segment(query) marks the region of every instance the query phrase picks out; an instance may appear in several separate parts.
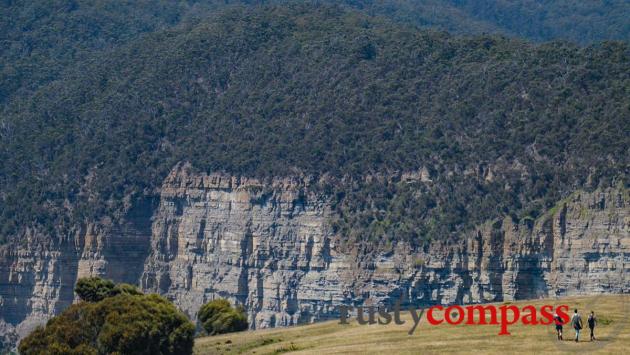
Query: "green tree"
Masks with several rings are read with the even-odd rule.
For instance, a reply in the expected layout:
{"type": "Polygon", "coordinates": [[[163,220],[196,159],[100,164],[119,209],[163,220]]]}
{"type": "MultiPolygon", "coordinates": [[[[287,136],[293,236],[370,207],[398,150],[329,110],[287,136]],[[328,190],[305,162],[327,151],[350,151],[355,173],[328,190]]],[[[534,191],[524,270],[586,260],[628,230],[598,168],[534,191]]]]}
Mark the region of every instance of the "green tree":
{"type": "Polygon", "coordinates": [[[143,294],[136,286],[124,283],[122,283],[116,285],[113,292],[114,295],[121,294],[137,295],[141,295],[143,294]]]}
{"type": "Polygon", "coordinates": [[[105,298],[98,302],[83,302],[71,306],[58,316],[53,318],[43,327],[38,328],[20,343],[19,348],[20,354],[191,354],[194,340],[194,325],[169,301],[158,295],[140,295],[121,294],[105,298]]]}
{"type": "Polygon", "coordinates": [[[240,331],[247,329],[248,325],[247,321],[247,317],[242,307],[233,308],[227,300],[223,299],[217,299],[204,304],[200,309],[198,313],[198,318],[206,332],[211,335],[240,331]]]}
{"type": "Polygon", "coordinates": [[[88,277],[79,279],[75,288],[75,291],[81,300],[88,302],[97,302],[113,295],[116,285],[110,280],[103,279],[98,277],[88,277]]]}
{"type": "Polygon", "coordinates": [[[109,297],[111,297],[119,294],[142,295],[143,293],[138,290],[136,286],[124,283],[120,284],[115,284],[111,280],[103,279],[99,277],[88,277],[79,279],[75,288],[75,291],[81,300],[88,302],[97,302],[109,297]]]}

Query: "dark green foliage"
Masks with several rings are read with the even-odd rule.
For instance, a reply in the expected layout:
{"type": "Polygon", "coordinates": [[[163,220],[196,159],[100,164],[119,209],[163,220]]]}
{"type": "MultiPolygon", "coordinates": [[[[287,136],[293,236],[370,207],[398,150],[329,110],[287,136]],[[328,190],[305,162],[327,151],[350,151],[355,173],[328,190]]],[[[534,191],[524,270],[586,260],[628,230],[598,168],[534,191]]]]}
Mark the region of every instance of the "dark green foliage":
{"type": "Polygon", "coordinates": [[[332,7],[292,6],[229,10],[211,18],[133,40],[106,53],[75,63],[60,79],[41,86],[31,94],[13,98],[0,117],[0,237],[18,235],[28,225],[50,234],[66,234],[80,221],[92,221],[108,216],[117,221],[138,200],[154,192],[175,163],[188,160],[198,169],[262,177],[291,175],[295,171],[318,176],[350,177],[351,184],[330,186],[337,214],[334,225],[342,236],[382,240],[382,244],[403,239],[416,242],[455,235],[473,224],[510,214],[519,218],[538,213],[574,188],[608,183],[627,174],[628,153],[630,65],[628,44],[611,42],[585,47],[559,42],[537,46],[520,41],[488,36],[462,38],[398,25],[332,7]],[[369,175],[393,176],[402,171],[414,171],[424,167],[430,170],[433,182],[413,186],[397,180],[362,180],[369,175]],[[480,175],[481,167],[498,165],[492,180],[480,175]]]}
{"type": "Polygon", "coordinates": [[[115,295],[119,294],[138,295],[143,295],[143,294],[136,286],[124,283],[120,283],[122,284],[117,284],[114,290],[113,294],[115,295]]]}
{"type": "Polygon", "coordinates": [[[581,43],[587,43],[595,41],[609,39],[630,40],[630,2],[623,0],[589,1],[577,0],[448,0],[441,2],[450,4],[457,9],[465,13],[469,18],[496,26],[506,33],[541,41],[553,39],[566,39],[581,43]]]}
{"type": "Polygon", "coordinates": [[[537,41],[546,41],[554,39],[565,39],[580,43],[588,43],[607,39],[630,40],[630,2],[623,0],[591,1],[577,0],[406,0],[351,0],[344,3],[376,15],[383,15],[417,25],[436,27],[458,33],[498,33],[526,38],[537,41]]]}
{"type": "Polygon", "coordinates": [[[97,277],[90,277],[88,278],[82,278],[77,281],[75,288],[75,292],[81,300],[88,302],[97,302],[114,295],[115,284],[111,280],[107,280],[97,277]]]}
{"type": "MultiPolygon", "coordinates": [[[[238,4],[254,6],[266,3],[298,3],[303,1],[265,0],[194,0],[182,1],[160,0],[131,1],[91,0],[50,0],[44,1],[13,0],[0,2],[0,43],[3,47],[0,58],[0,104],[14,95],[22,95],[62,75],[64,69],[97,53],[103,56],[110,50],[148,33],[175,27],[183,23],[193,23],[220,9],[238,4]]],[[[565,39],[585,43],[608,39],[630,40],[630,2],[623,0],[593,1],[569,0],[395,0],[330,0],[312,2],[340,4],[369,13],[424,27],[432,27],[464,34],[498,33],[516,35],[535,40],[565,39]]]]}
{"type": "Polygon", "coordinates": [[[192,21],[198,15],[207,14],[214,3],[225,3],[221,1],[181,1],[159,0],[129,1],[94,0],[11,0],[0,2],[0,41],[4,49],[0,52],[0,87],[0,104],[12,95],[21,95],[59,77],[65,68],[87,58],[94,53],[104,53],[113,48],[143,35],[177,25],[181,21],[192,21]]]}
{"type": "Polygon", "coordinates": [[[138,295],[143,295],[135,286],[127,284],[115,284],[110,280],[103,279],[98,277],[88,277],[79,279],[75,288],[75,291],[81,300],[88,302],[97,302],[109,297],[111,297],[119,294],[138,295]]]}
{"type": "Polygon", "coordinates": [[[59,315],[49,320],[45,327],[40,327],[21,341],[19,348],[20,354],[192,354],[194,334],[194,325],[168,301],[157,295],[136,295],[123,294],[107,298],[95,303],[83,302],[71,306],[59,315]]]}
{"type": "Polygon", "coordinates": [[[204,304],[200,309],[197,316],[205,331],[211,335],[227,333],[245,330],[248,328],[247,317],[243,309],[240,307],[233,308],[227,300],[223,299],[217,299],[204,304]]]}

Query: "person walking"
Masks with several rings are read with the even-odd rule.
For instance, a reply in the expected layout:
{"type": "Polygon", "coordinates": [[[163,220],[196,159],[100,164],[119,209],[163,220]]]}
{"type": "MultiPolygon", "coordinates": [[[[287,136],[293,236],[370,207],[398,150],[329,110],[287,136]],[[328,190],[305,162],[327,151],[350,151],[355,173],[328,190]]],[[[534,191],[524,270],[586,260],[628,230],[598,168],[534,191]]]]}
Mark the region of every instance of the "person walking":
{"type": "Polygon", "coordinates": [[[574,309],[574,314],[571,320],[571,323],[574,329],[576,334],[575,337],[575,342],[578,342],[579,340],[580,331],[583,327],[583,325],[580,314],[579,314],[577,309],[574,309]]]}
{"type": "Polygon", "coordinates": [[[556,325],[557,339],[559,340],[563,340],[563,333],[562,335],[563,329],[563,325],[562,318],[556,313],[554,313],[554,320],[556,325]]]}
{"type": "Polygon", "coordinates": [[[594,329],[597,323],[595,315],[593,311],[592,310],[587,320],[590,331],[590,340],[593,341],[595,340],[594,333],[594,329]]]}

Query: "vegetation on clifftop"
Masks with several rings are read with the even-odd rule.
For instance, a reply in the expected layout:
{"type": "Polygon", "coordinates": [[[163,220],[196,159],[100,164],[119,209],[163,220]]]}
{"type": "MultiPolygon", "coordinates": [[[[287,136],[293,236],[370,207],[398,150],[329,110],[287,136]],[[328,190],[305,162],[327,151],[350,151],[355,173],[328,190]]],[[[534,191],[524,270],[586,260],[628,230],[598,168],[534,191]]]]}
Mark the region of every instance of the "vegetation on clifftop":
{"type": "Polygon", "coordinates": [[[630,55],[627,43],[609,42],[583,47],[561,42],[540,45],[494,36],[461,37],[399,25],[327,5],[229,9],[202,21],[150,34],[80,62],[65,71],[62,79],[43,84],[30,94],[12,98],[2,112],[0,127],[0,237],[15,235],[28,225],[56,234],[80,221],[119,218],[142,197],[152,194],[169,171],[178,161],[189,161],[198,169],[256,176],[281,176],[299,173],[353,178],[352,185],[330,187],[338,217],[333,224],[342,235],[381,239],[384,244],[405,239],[415,242],[457,234],[468,226],[502,215],[535,216],[573,188],[605,185],[627,174],[630,121],[630,55]],[[413,185],[389,176],[426,169],[431,183],[413,185]],[[365,176],[384,176],[367,181],[365,176]]]}

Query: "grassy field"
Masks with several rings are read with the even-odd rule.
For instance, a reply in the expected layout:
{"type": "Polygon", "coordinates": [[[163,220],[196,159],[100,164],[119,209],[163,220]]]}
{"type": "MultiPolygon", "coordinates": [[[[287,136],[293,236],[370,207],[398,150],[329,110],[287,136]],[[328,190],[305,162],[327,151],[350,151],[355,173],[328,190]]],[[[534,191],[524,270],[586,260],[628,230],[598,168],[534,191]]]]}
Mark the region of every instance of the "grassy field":
{"type": "Polygon", "coordinates": [[[587,313],[594,310],[600,322],[596,330],[597,341],[589,342],[588,330],[583,331],[580,343],[573,342],[574,331],[565,325],[564,341],[557,341],[554,326],[513,324],[509,328],[511,336],[498,336],[500,325],[468,325],[443,325],[434,326],[426,323],[426,314],[412,336],[408,334],[412,321],[410,314],[405,312],[403,318],[408,323],[401,325],[360,325],[353,321],[347,325],[342,325],[337,321],[324,322],[310,325],[242,332],[225,335],[197,338],[195,345],[195,354],[276,354],[283,353],[306,354],[413,354],[472,353],[487,354],[542,353],[549,354],[570,352],[612,354],[630,353],[630,296],[608,295],[610,296],[576,297],[548,300],[522,301],[512,303],[520,307],[530,304],[540,307],[545,304],[570,306],[571,311],[577,306],[585,322],[587,313]]]}

